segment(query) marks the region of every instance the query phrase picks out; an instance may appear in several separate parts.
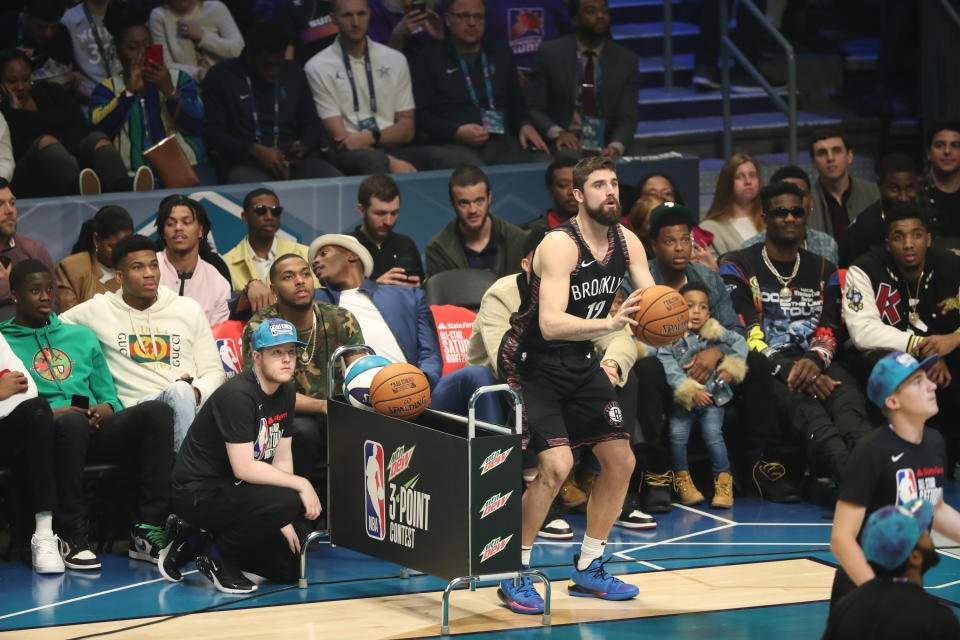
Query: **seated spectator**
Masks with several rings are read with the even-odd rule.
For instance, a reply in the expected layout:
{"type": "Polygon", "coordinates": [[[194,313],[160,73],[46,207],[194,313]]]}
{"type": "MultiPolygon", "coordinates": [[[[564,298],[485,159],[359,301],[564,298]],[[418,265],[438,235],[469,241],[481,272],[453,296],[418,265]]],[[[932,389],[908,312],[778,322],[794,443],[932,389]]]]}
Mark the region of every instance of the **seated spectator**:
{"type": "Polygon", "coordinates": [[[185,72],[145,60],[146,50],[151,44],[150,34],[144,25],[143,14],[120,3],[115,3],[108,12],[107,23],[117,42],[123,72],[101,82],[93,91],[90,100],[90,119],[96,128],[111,137],[113,144],[120,152],[126,169],[131,172],[149,164],[144,152],[168,137],[173,135],[197,175],[200,185],[216,185],[216,173],[208,162],[201,135],[203,109],[195,83],[185,72]]]}
{"type": "Polygon", "coordinates": [[[873,184],[850,175],[849,168],[853,160],[853,151],[844,133],[836,128],[822,128],[811,132],[809,151],[812,164],[819,176],[812,189],[813,207],[808,227],[831,234],[839,242],[847,228],[860,213],[879,199],[879,193],[873,184]]]}
{"type": "Polygon", "coordinates": [[[842,324],[836,300],[840,294],[839,276],[833,263],[800,247],[805,234],[803,228],[807,212],[802,205],[802,192],[791,183],[775,182],[764,188],[760,194],[767,237],[765,243],[729,254],[720,265],[720,273],[730,290],[735,310],[745,324],[749,348],[766,356],[772,368],[773,390],[780,413],[791,418],[790,424],[799,432],[811,455],[821,462],[838,485],[844,476],[850,450],[873,429],[854,377],[835,358],[842,324]]]}
{"type": "Polygon", "coordinates": [[[159,284],[160,273],[154,242],[142,235],[130,235],[120,240],[113,248],[112,258],[121,286],[119,291],[97,296],[74,307],[60,316],[64,322],[91,328],[99,340],[123,407],[128,408],[145,401],[159,400],[173,409],[173,450],[177,451],[200,406],[225,379],[223,367],[208,323],[199,304],[190,298],[182,297],[159,284]]]}
{"type": "Polygon", "coordinates": [[[9,181],[12,179],[15,169],[15,163],[9,127],[1,111],[0,113],[0,177],[9,181]]]}
{"type": "Polygon", "coordinates": [[[78,570],[96,570],[102,567],[88,540],[86,505],[83,496],[83,469],[87,463],[119,463],[137,489],[137,506],[131,531],[128,552],[130,558],[156,563],[162,540],[164,522],[169,512],[170,469],[173,463],[173,417],[170,407],[158,401],[144,402],[125,409],[121,405],[103,353],[94,332],[85,327],[65,324],[52,310],[56,289],[53,275],[46,265],[35,260],[25,260],[11,271],[11,283],[16,301],[16,317],[0,325],[6,341],[21,360],[30,363],[29,371],[40,397],[47,401],[52,410],[56,436],[56,469],[57,505],[55,512],[64,566],[78,570]]]}
{"type": "MultiPolygon", "coordinates": [[[[644,176],[638,181],[634,193],[639,195],[638,199],[646,195],[656,196],[667,202],[671,202],[683,205],[685,202],[675,182],[671,176],[663,173],[652,173],[644,176]]],[[[692,261],[702,264],[717,272],[718,266],[713,253],[716,249],[712,246],[715,235],[695,224],[693,228],[694,239],[692,261]]],[[[630,225],[629,214],[625,224],[630,225]]],[[[633,204],[626,211],[632,211],[633,204]]]]}
{"type": "Polygon", "coordinates": [[[442,3],[438,0],[426,0],[418,4],[410,0],[369,0],[370,13],[370,36],[376,41],[384,44],[404,54],[407,59],[412,59],[426,46],[435,41],[444,40],[444,25],[440,12],[442,3]]]}
{"type": "Polygon", "coordinates": [[[579,206],[573,195],[573,167],[577,164],[575,159],[567,157],[559,157],[548,166],[545,173],[545,179],[547,191],[555,205],[538,217],[519,225],[521,229],[532,231],[539,230],[545,232],[565,222],[578,213],[579,206]]]}
{"type": "MultiPolygon", "coordinates": [[[[915,162],[904,152],[892,152],[881,158],[877,165],[878,187],[880,195],[880,200],[869,206],[852,222],[840,242],[841,267],[847,267],[871,249],[882,245],[885,239],[884,232],[885,213],[896,203],[912,202],[917,200],[919,180],[919,173],[915,162]]],[[[935,236],[938,230],[931,224],[931,233],[935,236]]],[[[954,211],[949,215],[954,216],[960,212],[954,211]]]]}
{"type": "Polygon", "coordinates": [[[148,190],[153,189],[153,178],[148,169],[131,179],[118,152],[103,133],[92,130],[81,109],[63,88],[50,82],[33,82],[26,55],[18,50],[0,51],[0,82],[3,96],[2,111],[10,127],[14,152],[17,163],[13,182],[24,197],[34,197],[100,193],[102,189],[107,191],[148,190]]]}
{"type": "Polygon", "coordinates": [[[77,242],[73,245],[71,255],[63,259],[57,267],[56,274],[61,311],[66,311],[98,294],[117,291],[120,287],[112,261],[112,249],[119,240],[133,233],[133,224],[129,213],[121,207],[114,205],[110,205],[100,208],[94,216],[83,223],[77,242]]]}
{"type": "Polygon", "coordinates": [[[418,136],[429,142],[444,145],[447,152],[455,154],[457,164],[485,165],[544,161],[544,156],[532,150],[547,152],[547,146],[532,125],[511,52],[505,44],[484,40],[486,10],[483,0],[454,0],[448,6],[446,14],[449,40],[433,43],[419,53],[412,66],[413,87],[416,105],[416,127],[418,136]]]}
{"type": "Polygon", "coordinates": [[[512,51],[521,79],[521,84],[526,81],[526,75],[534,65],[535,56],[542,43],[560,38],[572,32],[571,18],[578,14],[572,3],[568,8],[568,3],[561,0],[541,0],[533,2],[526,0],[487,0],[486,5],[488,16],[487,37],[490,41],[508,44],[512,51]]]}
{"type": "Polygon", "coordinates": [[[242,292],[239,308],[249,307],[255,313],[269,304],[277,302],[269,287],[271,267],[278,256],[293,253],[306,259],[309,247],[277,235],[283,210],[274,191],[264,188],[259,188],[245,194],[241,219],[247,225],[248,235],[222,257],[229,267],[233,289],[242,292]]]}
{"type": "Polygon", "coordinates": [[[448,185],[450,201],[456,217],[428,242],[426,249],[427,272],[429,276],[446,270],[468,268],[489,270],[501,277],[517,271],[522,257],[522,248],[527,232],[489,213],[491,194],[489,182],[485,173],[477,167],[467,165],[457,169],[451,174],[448,185]]]}
{"type": "Polygon", "coordinates": [[[231,294],[231,284],[209,263],[202,258],[201,253],[210,253],[209,246],[201,250],[206,244],[206,236],[210,226],[209,219],[201,203],[181,195],[173,195],[162,200],[156,219],[156,226],[159,239],[157,257],[160,270],[160,284],[183,296],[191,298],[199,303],[203,309],[209,325],[214,325],[229,319],[227,301],[231,294]]]}
{"type": "Polygon", "coordinates": [[[197,82],[202,82],[208,70],[219,61],[235,58],[241,54],[244,46],[244,40],[227,6],[217,0],[166,0],[151,12],[149,18],[149,27],[153,42],[163,45],[164,62],[167,66],[184,72],[197,82]]]}
{"type": "Polygon", "coordinates": [[[951,610],[923,588],[923,575],[940,561],[931,533],[934,507],[922,498],[902,504],[888,505],[875,510],[864,523],[861,539],[863,557],[875,576],[836,603],[831,610],[822,640],[838,640],[866,635],[877,640],[907,638],[926,640],[960,637],[960,622],[951,610]]]}
{"type": "MultiPolygon", "coordinates": [[[[836,264],[838,259],[838,246],[837,241],[827,233],[806,227],[806,236],[801,247],[825,258],[832,263],[836,264]]],[[[802,205],[809,214],[812,210],[812,197],[810,193],[810,178],[804,170],[796,166],[785,166],[777,170],[771,177],[771,183],[780,181],[792,183],[800,189],[803,195],[802,205]]],[[[767,232],[763,231],[745,240],[740,249],[745,248],[751,245],[765,242],[767,232]]]]}
{"type": "Polygon", "coordinates": [[[120,73],[121,69],[115,41],[105,24],[105,16],[110,0],[81,0],[64,14],[61,21],[69,33],[72,43],[74,63],[77,69],[75,92],[85,104],[96,85],[111,77],[120,73]]]}
{"type": "MultiPolygon", "coordinates": [[[[340,32],[336,41],[308,61],[305,70],[317,112],[337,150],[330,158],[337,168],[350,176],[374,173],[403,173],[415,171],[416,167],[404,159],[405,146],[412,141],[414,134],[414,105],[408,66],[403,55],[368,38],[367,31],[370,15],[366,0],[334,0],[331,15],[340,32]]],[[[422,149],[409,150],[416,151],[426,159],[422,149]]]]}
{"type": "Polygon", "coordinates": [[[652,247],[650,243],[649,226],[649,221],[651,212],[666,202],[663,198],[655,195],[644,195],[635,201],[628,214],[628,226],[642,242],[647,255],[652,255],[652,247]]]}
{"type": "Polygon", "coordinates": [[[716,260],[726,253],[740,248],[746,239],[752,237],[764,229],[759,194],[762,183],[757,163],[751,156],[738,152],[725,162],[718,175],[714,197],[706,216],[700,223],[701,228],[713,234],[712,244],[707,248],[716,260]]]}
{"type": "Polygon", "coordinates": [[[921,181],[920,190],[930,210],[932,221],[942,236],[951,239],[951,247],[960,244],[960,190],[960,120],[947,120],[933,124],[928,131],[926,139],[928,171],[921,181]]]}
{"type": "Polygon", "coordinates": [[[286,58],[295,60],[302,65],[318,53],[332,44],[337,36],[338,28],[331,16],[332,2],[328,0],[302,0],[298,2],[281,1],[272,17],[262,16],[258,20],[275,19],[285,25],[293,38],[293,43],[286,54],[286,58]]]}
{"type": "Polygon", "coordinates": [[[53,264],[49,253],[43,244],[29,237],[17,234],[17,215],[16,198],[11,189],[10,183],[0,177],[0,305],[8,305],[12,303],[10,283],[10,270],[18,263],[27,259],[35,259],[46,265],[49,270],[53,271],[53,264]]]}
{"type": "MultiPolygon", "coordinates": [[[[321,448],[326,440],[326,419],[329,388],[328,372],[331,355],[341,346],[365,344],[364,338],[356,318],[347,309],[314,300],[314,277],[306,259],[297,254],[290,253],[279,256],[270,268],[271,289],[277,302],[262,308],[247,322],[242,335],[242,354],[245,371],[254,364],[251,338],[262,323],[279,317],[295,326],[299,343],[295,364],[294,381],[296,388],[296,413],[290,430],[293,440],[293,472],[309,479],[315,486],[318,482],[317,464],[321,457],[321,448]]],[[[333,389],[342,389],[343,370],[338,369],[333,389]]],[[[358,352],[346,358],[348,363],[363,354],[358,352]]]]}
{"type": "Polygon", "coordinates": [[[544,42],[537,51],[525,90],[531,118],[541,134],[552,141],[554,150],[580,157],[583,151],[594,151],[606,156],[622,156],[633,140],[639,116],[638,95],[640,81],[637,55],[609,38],[610,16],[607,0],[573,0],[570,4],[570,13],[576,26],[576,33],[544,42]]]}
{"type": "Polygon", "coordinates": [[[350,234],[373,256],[373,269],[369,277],[380,284],[420,287],[424,273],[420,253],[411,237],[393,232],[398,220],[401,198],[401,194],[395,181],[389,175],[375,174],[362,181],[358,190],[358,208],[362,221],[350,234]]]}
{"type": "Polygon", "coordinates": [[[3,48],[15,47],[27,54],[30,69],[36,81],[51,81],[64,87],[68,92],[72,91],[76,78],[72,44],[69,32],[61,22],[65,9],[65,0],[27,0],[16,4],[19,8],[6,11],[0,18],[0,42],[4,43],[3,48]]]}
{"type": "Polygon", "coordinates": [[[295,62],[283,59],[291,40],[283,25],[275,21],[257,23],[251,31],[241,57],[222,61],[210,69],[203,81],[204,119],[203,134],[208,150],[216,154],[230,183],[242,183],[340,176],[341,172],[322,158],[322,150],[326,142],[323,126],[318,116],[304,72],[295,62]]]}
{"type": "Polygon", "coordinates": [[[696,487],[691,477],[687,460],[687,447],[693,422],[699,421],[704,442],[707,448],[713,472],[714,495],[710,507],[715,508],[729,508],[733,506],[731,466],[723,438],[724,407],[733,397],[732,385],[742,383],[746,370],[747,345],[743,336],[720,325],[718,321],[710,317],[709,297],[710,291],[704,283],[689,282],[678,290],[686,301],[689,314],[688,333],[672,344],[657,349],[656,355],[664,368],[668,383],[673,390],[674,402],[670,415],[670,438],[676,491],[681,504],[692,505],[703,502],[704,497],[696,487]],[[697,353],[715,346],[725,355],[703,384],[695,380],[684,367],[692,362],[697,353]]]}

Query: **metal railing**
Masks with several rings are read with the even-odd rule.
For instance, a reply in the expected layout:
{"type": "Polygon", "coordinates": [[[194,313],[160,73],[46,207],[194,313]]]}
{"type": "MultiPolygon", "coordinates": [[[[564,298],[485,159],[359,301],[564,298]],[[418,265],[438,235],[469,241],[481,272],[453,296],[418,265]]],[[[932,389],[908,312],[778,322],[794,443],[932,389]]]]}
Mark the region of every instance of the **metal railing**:
{"type": "Polygon", "coordinates": [[[664,0],[664,85],[667,92],[673,91],[673,65],[672,60],[673,56],[672,45],[672,0],[664,0]]]}
{"type": "Polygon", "coordinates": [[[751,0],[738,0],[739,4],[752,14],[786,53],[788,78],[788,93],[786,102],[759,71],[744,55],[729,37],[729,9],[727,0],[720,0],[721,44],[721,55],[720,59],[722,92],[723,120],[723,156],[728,159],[732,154],[732,126],[730,72],[729,57],[733,56],[766,92],[777,107],[788,116],[788,151],[791,164],[796,165],[798,160],[797,141],[796,68],[796,57],[793,47],[779,31],[770,24],[766,17],[751,0]]]}

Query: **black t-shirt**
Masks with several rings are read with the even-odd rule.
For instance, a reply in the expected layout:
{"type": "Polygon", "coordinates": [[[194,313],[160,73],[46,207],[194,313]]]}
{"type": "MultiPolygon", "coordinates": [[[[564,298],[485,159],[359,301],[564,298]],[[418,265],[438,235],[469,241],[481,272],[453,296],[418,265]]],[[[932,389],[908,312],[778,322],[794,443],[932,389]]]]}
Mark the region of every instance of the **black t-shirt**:
{"type": "Polygon", "coordinates": [[[864,520],[881,507],[892,504],[904,504],[921,497],[935,506],[940,501],[944,488],[946,457],[944,440],[940,433],[931,428],[924,428],[921,444],[913,444],[901,438],[890,427],[880,427],[858,445],[852,454],[837,499],[867,508],[864,520]]]}
{"type": "Polygon", "coordinates": [[[295,405],[295,389],[292,381],[281,385],[273,395],[266,395],[260,387],[251,368],[229,380],[216,390],[199,411],[182,444],[172,476],[174,488],[182,488],[199,481],[231,479],[235,478],[226,451],[225,443],[237,443],[254,442],[254,459],[270,463],[281,438],[289,436],[295,405]]]}
{"type": "Polygon", "coordinates": [[[831,611],[822,640],[955,640],[960,637],[960,623],[954,613],[916,583],[879,579],[873,579],[842,598],[831,611]]]}
{"type": "Polygon", "coordinates": [[[401,267],[409,273],[418,275],[422,278],[424,273],[420,253],[412,239],[408,236],[392,232],[379,246],[367,237],[359,225],[349,234],[356,238],[371,254],[374,260],[374,267],[369,279],[375,280],[384,273],[395,267],[401,267]]]}

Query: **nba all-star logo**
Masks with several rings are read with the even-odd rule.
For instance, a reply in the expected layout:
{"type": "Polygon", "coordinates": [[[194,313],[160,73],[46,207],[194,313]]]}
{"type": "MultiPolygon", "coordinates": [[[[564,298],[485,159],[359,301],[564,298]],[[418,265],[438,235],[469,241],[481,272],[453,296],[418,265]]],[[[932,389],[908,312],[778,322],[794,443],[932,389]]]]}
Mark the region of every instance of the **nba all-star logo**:
{"type": "Polygon", "coordinates": [[[32,364],[35,371],[42,379],[52,382],[66,380],[71,375],[73,363],[67,354],[59,349],[53,348],[45,348],[40,350],[34,355],[32,364]]]}

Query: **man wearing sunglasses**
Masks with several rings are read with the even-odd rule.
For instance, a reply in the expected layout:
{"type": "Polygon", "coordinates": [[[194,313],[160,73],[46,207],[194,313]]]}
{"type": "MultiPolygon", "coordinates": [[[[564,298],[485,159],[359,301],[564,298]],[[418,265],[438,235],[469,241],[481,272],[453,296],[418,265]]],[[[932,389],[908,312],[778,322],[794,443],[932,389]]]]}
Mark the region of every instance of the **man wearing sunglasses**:
{"type": "MultiPolygon", "coordinates": [[[[270,267],[278,256],[294,253],[301,256],[306,260],[308,247],[278,235],[283,209],[275,192],[266,188],[258,188],[246,194],[243,201],[242,221],[247,225],[248,235],[222,257],[230,269],[233,287],[242,293],[237,309],[242,311],[248,308],[254,313],[277,300],[270,290],[270,267]]],[[[319,286],[315,279],[314,286],[319,286]]]]}
{"type": "Polygon", "coordinates": [[[727,254],[720,266],[720,274],[730,291],[735,311],[744,320],[749,348],[766,356],[772,369],[774,395],[785,424],[792,424],[833,479],[839,484],[850,452],[856,443],[872,429],[866,410],[865,401],[852,376],[835,360],[840,329],[840,279],[835,266],[824,258],[801,248],[805,235],[806,210],[802,204],[803,193],[795,184],[775,182],[762,189],[760,195],[767,235],[765,243],[727,254]]]}

